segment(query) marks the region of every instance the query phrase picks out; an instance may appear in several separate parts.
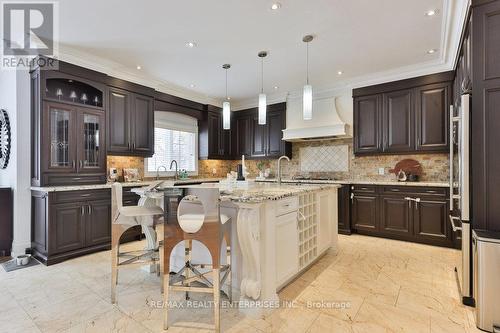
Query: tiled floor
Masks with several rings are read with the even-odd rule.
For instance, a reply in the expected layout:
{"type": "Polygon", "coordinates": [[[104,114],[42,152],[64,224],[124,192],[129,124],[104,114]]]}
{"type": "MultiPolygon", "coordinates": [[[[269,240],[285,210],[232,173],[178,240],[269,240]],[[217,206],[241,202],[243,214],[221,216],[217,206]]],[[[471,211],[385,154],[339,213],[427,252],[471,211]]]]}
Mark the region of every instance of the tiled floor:
{"type": "MultiPolygon", "coordinates": [[[[470,332],[476,332],[472,310],[460,304],[453,269],[460,256],[459,251],[397,241],[353,235],[340,237],[338,255],[328,253],[307,272],[280,293],[280,299],[295,301],[291,307],[277,309],[265,315],[244,314],[236,309],[224,309],[222,313],[222,329],[226,332],[470,332]]],[[[0,269],[0,332],[162,332],[161,310],[151,306],[154,301],[161,300],[158,277],[137,269],[121,270],[117,306],[109,303],[110,269],[110,252],[102,252],[48,267],[41,265],[8,273],[0,269]]],[[[212,320],[211,309],[184,310],[171,310],[171,318],[174,323],[168,332],[189,332],[210,331],[212,320]]],[[[180,293],[173,296],[182,299],[180,293]]]]}

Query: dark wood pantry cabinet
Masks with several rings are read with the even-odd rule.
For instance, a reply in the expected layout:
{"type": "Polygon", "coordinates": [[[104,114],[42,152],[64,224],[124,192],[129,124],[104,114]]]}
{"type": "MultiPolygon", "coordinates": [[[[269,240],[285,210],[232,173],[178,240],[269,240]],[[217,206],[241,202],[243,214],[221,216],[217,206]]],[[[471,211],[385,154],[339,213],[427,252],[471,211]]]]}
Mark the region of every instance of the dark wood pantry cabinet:
{"type": "Polygon", "coordinates": [[[224,129],[223,124],[222,109],[214,106],[209,105],[205,113],[203,118],[199,123],[199,159],[220,159],[227,160],[233,158],[233,130],[234,122],[232,119],[230,129],[224,129]]]}
{"type": "Polygon", "coordinates": [[[436,74],[382,84],[353,90],[354,106],[354,151],[355,155],[372,154],[405,154],[423,152],[446,152],[448,148],[448,117],[449,107],[452,102],[452,89],[453,71],[436,74]]]}

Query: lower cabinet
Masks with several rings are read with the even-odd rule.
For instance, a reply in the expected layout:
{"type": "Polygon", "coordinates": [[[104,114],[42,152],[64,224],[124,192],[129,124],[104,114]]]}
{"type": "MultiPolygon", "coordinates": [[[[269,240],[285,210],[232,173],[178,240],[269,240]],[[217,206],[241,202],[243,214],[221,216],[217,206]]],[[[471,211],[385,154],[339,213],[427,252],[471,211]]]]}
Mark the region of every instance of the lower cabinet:
{"type": "Polygon", "coordinates": [[[352,196],[352,227],[357,230],[375,231],[378,230],[378,225],[376,217],[377,213],[377,203],[378,201],[376,196],[371,194],[361,194],[352,196]]]}
{"type": "Polygon", "coordinates": [[[440,246],[455,247],[458,242],[454,241],[452,230],[447,218],[449,206],[448,199],[448,190],[444,188],[435,188],[400,186],[371,186],[355,185],[351,187],[352,229],[358,233],[440,246]]]}
{"type": "Polygon", "coordinates": [[[299,242],[298,238],[297,219],[297,211],[276,217],[276,229],[275,233],[276,237],[276,280],[277,286],[280,286],[297,273],[299,269],[298,260],[299,254],[297,245],[299,242]]]}
{"type": "Polygon", "coordinates": [[[410,208],[411,201],[406,200],[405,197],[395,196],[380,197],[381,213],[380,228],[382,232],[398,235],[412,235],[411,211],[410,208]]]}
{"type": "Polygon", "coordinates": [[[446,200],[439,200],[423,197],[419,202],[415,202],[415,212],[413,220],[414,224],[414,234],[416,238],[421,240],[438,243],[443,243],[443,245],[449,245],[450,239],[453,243],[452,233],[447,222],[449,213],[448,208],[448,204],[446,200]]]}
{"type": "MultiPolygon", "coordinates": [[[[34,256],[46,265],[50,265],[71,258],[102,250],[110,249],[111,245],[111,193],[110,189],[71,191],[61,192],[44,192],[32,191],[32,251],[34,256]]],[[[132,227],[122,237],[121,242],[141,239],[142,232],[140,228],[132,227]]],[[[135,193],[131,193],[129,188],[124,188],[123,205],[137,205],[139,197],[135,193]]]]}

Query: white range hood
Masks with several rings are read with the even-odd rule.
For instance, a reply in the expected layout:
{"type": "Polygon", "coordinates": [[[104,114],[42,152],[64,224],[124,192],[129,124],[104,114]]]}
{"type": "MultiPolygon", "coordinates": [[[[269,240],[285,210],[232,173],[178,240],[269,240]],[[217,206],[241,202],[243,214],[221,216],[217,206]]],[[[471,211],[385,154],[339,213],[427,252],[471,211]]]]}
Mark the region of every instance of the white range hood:
{"type": "Polygon", "coordinates": [[[286,128],[283,132],[283,140],[291,142],[304,141],[312,141],[329,140],[337,138],[346,138],[350,137],[349,124],[346,124],[340,117],[337,111],[337,98],[336,98],[330,102],[326,101],[323,103],[318,103],[317,108],[313,107],[313,118],[316,113],[320,112],[324,114],[328,114],[328,117],[323,117],[322,121],[320,122],[309,123],[309,121],[302,121],[298,127],[296,123],[293,128],[286,128]]]}

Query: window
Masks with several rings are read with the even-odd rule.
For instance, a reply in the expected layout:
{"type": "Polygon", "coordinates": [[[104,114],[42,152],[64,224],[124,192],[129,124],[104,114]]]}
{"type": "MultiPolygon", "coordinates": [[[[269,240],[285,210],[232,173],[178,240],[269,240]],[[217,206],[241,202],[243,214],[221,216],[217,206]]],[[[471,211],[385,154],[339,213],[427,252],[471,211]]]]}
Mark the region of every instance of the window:
{"type": "Polygon", "coordinates": [[[191,175],[197,175],[198,171],[198,154],[197,150],[198,136],[197,120],[194,118],[175,113],[155,111],[155,154],[150,158],[145,159],[145,170],[146,176],[156,176],[158,167],[163,166],[168,170],[160,169],[160,176],[170,176],[174,174],[175,170],[169,169],[172,160],[177,160],[179,171],[184,169],[191,175]]]}

